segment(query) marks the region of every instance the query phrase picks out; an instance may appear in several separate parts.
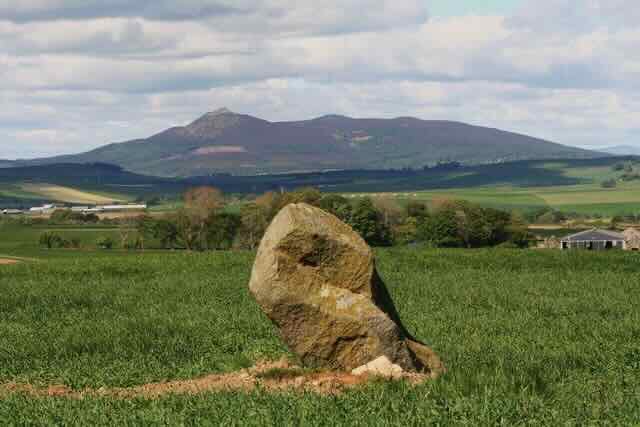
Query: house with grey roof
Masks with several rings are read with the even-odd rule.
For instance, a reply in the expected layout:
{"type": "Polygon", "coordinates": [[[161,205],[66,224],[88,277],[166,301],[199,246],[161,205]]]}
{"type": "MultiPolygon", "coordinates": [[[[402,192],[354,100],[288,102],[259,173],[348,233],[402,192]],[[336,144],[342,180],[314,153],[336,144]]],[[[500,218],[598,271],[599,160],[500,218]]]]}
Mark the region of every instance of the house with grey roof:
{"type": "Polygon", "coordinates": [[[625,249],[625,237],[623,234],[612,231],[596,229],[584,231],[566,237],[561,240],[561,249],[566,250],[574,249],[595,250],[625,249]]]}

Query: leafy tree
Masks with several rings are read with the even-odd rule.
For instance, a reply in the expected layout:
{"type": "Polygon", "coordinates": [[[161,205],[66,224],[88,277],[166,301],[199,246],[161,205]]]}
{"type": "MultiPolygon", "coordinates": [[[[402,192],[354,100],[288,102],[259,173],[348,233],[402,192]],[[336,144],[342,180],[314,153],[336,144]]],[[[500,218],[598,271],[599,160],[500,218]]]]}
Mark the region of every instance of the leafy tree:
{"type": "Polygon", "coordinates": [[[458,224],[459,220],[455,208],[450,206],[438,210],[424,220],[420,225],[418,229],[418,236],[420,240],[428,242],[437,247],[456,247],[462,244],[458,231],[458,224]]]}
{"type": "Polygon", "coordinates": [[[268,192],[255,199],[255,205],[262,209],[267,218],[267,222],[270,222],[286,205],[294,203],[306,203],[315,206],[319,206],[322,198],[322,193],[314,188],[303,188],[290,192],[282,192],[278,193],[274,192],[268,192]]]}
{"type": "Polygon", "coordinates": [[[175,222],[178,243],[182,245],[187,250],[197,250],[204,236],[205,227],[204,220],[194,220],[194,217],[190,216],[186,210],[182,209],[175,214],[173,218],[175,222]]]}
{"type": "Polygon", "coordinates": [[[356,204],[351,215],[350,224],[356,232],[358,232],[367,243],[373,246],[390,246],[392,243],[392,236],[390,230],[386,225],[379,211],[378,212],[370,198],[362,198],[356,204]]]}
{"type": "Polygon", "coordinates": [[[525,248],[529,245],[529,241],[531,237],[528,229],[528,225],[526,221],[522,216],[517,213],[512,213],[510,216],[510,221],[506,229],[508,234],[509,242],[520,248],[525,248]]]}
{"type": "Polygon", "coordinates": [[[420,223],[421,219],[414,217],[407,217],[403,223],[393,228],[393,237],[394,243],[399,244],[409,244],[418,241],[418,230],[420,223]]]}
{"type": "Polygon", "coordinates": [[[374,206],[379,213],[386,227],[391,228],[402,223],[404,219],[404,211],[393,197],[389,196],[380,196],[382,197],[377,197],[372,200],[374,206]]]}
{"type": "Polygon", "coordinates": [[[231,248],[242,225],[242,220],[239,214],[224,213],[219,214],[214,214],[207,220],[207,249],[227,250],[231,248]]]}
{"type": "Polygon", "coordinates": [[[184,208],[178,211],[175,216],[175,223],[177,232],[177,236],[179,240],[187,250],[207,250],[207,223],[210,217],[223,207],[224,203],[224,199],[221,191],[212,187],[203,186],[191,189],[186,192],[184,196],[184,208]]]}
{"type": "Polygon", "coordinates": [[[285,199],[286,204],[280,207],[284,207],[287,204],[294,203],[305,203],[314,206],[318,206],[321,201],[322,197],[322,193],[318,189],[311,187],[304,187],[289,193],[284,193],[285,199]]]}
{"type": "Polygon", "coordinates": [[[127,248],[129,240],[129,238],[135,231],[130,222],[125,220],[123,220],[118,223],[118,235],[120,239],[120,246],[123,248],[127,248]]]}
{"type": "Polygon", "coordinates": [[[190,189],[184,194],[184,209],[188,215],[200,221],[204,221],[210,216],[212,212],[216,211],[224,206],[224,198],[222,192],[215,188],[207,186],[203,186],[190,189]]]}
{"type": "Polygon", "coordinates": [[[135,220],[135,227],[138,233],[139,249],[144,250],[146,245],[146,241],[156,237],[155,235],[155,227],[157,222],[154,219],[154,218],[148,215],[139,215],[135,220]]]}
{"type": "Polygon", "coordinates": [[[259,244],[269,224],[267,211],[262,207],[256,203],[252,203],[244,206],[241,210],[241,220],[240,243],[242,247],[249,249],[255,249],[259,244]]]}
{"type": "Polygon", "coordinates": [[[407,217],[411,218],[415,218],[422,219],[429,215],[428,214],[427,206],[423,203],[414,201],[410,201],[406,207],[406,213],[407,217]]]}
{"type": "Polygon", "coordinates": [[[319,205],[320,208],[334,215],[343,221],[348,223],[350,220],[353,211],[351,203],[344,197],[339,195],[333,194],[329,194],[331,195],[326,195],[320,200],[319,205]]]}
{"type": "Polygon", "coordinates": [[[239,235],[239,246],[249,249],[253,249],[257,247],[269,224],[282,208],[292,203],[305,203],[316,206],[320,205],[322,198],[322,193],[313,188],[304,188],[291,192],[268,192],[256,198],[255,202],[247,204],[242,207],[240,212],[241,224],[239,235]]]}
{"type": "Polygon", "coordinates": [[[151,236],[156,239],[158,239],[163,249],[173,249],[177,246],[178,242],[178,232],[177,227],[175,222],[169,219],[165,218],[160,218],[162,219],[155,220],[153,224],[151,230],[151,236]]]}
{"type": "MultiPolygon", "coordinates": [[[[494,245],[502,243],[510,239],[510,233],[509,229],[513,218],[521,218],[520,216],[514,216],[508,212],[490,208],[482,208],[482,214],[486,222],[486,224],[489,229],[489,235],[486,244],[489,245],[494,245]]],[[[523,225],[526,224],[522,218],[523,225]]]]}

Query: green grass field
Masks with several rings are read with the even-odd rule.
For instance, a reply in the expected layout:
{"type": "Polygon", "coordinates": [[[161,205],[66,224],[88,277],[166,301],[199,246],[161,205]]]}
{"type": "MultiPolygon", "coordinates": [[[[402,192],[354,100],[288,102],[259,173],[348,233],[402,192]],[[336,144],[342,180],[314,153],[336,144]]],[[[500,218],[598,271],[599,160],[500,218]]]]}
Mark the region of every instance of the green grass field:
{"type": "Polygon", "coordinates": [[[600,215],[604,217],[640,213],[640,183],[623,183],[612,189],[605,189],[593,184],[570,186],[538,187],[518,187],[506,186],[409,192],[387,193],[344,193],[348,196],[355,197],[362,197],[366,195],[391,195],[403,201],[414,200],[430,203],[435,200],[442,199],[455,199],[466,200],[483,206],[509,210],[519,210],[524,211],[548,207],[567,213],[576,213],[588,215],[600,215]]]}
{"type": "MultiPolygon", "coordinates": [[[[636,253],[564,253],[553,251],[465,250],[442,251],[404,248],[378,251],[380,269],[408,329],[433,346],[446,363],[450,372],[440,379],[417,387],[402,383],[379,382],[338,396],[266,392],[227,392],[168,396],[155,400],[144,399],[122,400],[88,397],[82,400],[11,395],[0,399],[0,419],[8,425],[365,425],[636,425],[640,417],[640,264],[636,253]]],[[[0,267],[0,383],[63,384],[73,388],[137,385],[159,380],[192,378],[211,373],[232,371],[263,359],[276,359],[287,354],[274,329],[248,294],[247,284],[254,255],[246,252],[121,254],[102,257],[90,252],[78,252],[72,257],[47,257],[43,252],[39,261],[0,267]]]]}
{"type": "MultiPolygon", "coordinates": [[[[116,243],[115,249],[119,249],[120,239],[118,229],[111,226],[96,225],[92,226],[31,225],[29,226],[0,222],[0,255],[8,255],[39,258],[44,257],[48,258],[55,257],[78,257],[84,251],[94,252],[98,238],[103,237],[109,237],[116,243]],[[46,232],[53,232],[70,241],[75,238],[80,242],[82,251],[63,249],[47,250],[39,246],[39,237],[46,232]]],[[[109,251],[100,251],[104,253],[109,251]]]]}

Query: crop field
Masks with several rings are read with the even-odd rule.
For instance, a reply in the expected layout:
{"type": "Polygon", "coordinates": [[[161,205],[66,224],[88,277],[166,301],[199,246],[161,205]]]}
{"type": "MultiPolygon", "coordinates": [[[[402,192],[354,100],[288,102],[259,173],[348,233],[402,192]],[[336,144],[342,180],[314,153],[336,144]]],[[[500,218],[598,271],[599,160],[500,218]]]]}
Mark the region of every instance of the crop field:
{"type": "Polygon", "coordinates": [[[235,371],[261,361],[290,357],[275,330],[250,297],[247,288],[254,253],[246,252],[113,254],[107,257],[89,251],[59,258],[56,251],[32,253],[38,259],[0,266],[0,418],[6,424],[137,425],[397,425],[634,425],[640,418],[640,261],[635,253],[564,253],[553,251],[469,250],[435,250],[415,248],[398,248],[377,251],[379,269],[409,330],[433,346],[449,367],[446,376],[416,387],[402,382],[379,381],[336,395],[264,390],[165,395],[157,397],[40,397],[10,392],[12,384],[40,387],[63,385],[74,390],[136,386],[157,381],[197,378],[209,374],[235,371]]]}
{"type": "Polygon", "coordinates": [[[612,189],[605,189],[597,185],[556,186],[552,187],[527,187],[523,188],[507,186],[408,192],[386,193],[344,193],[349,197],[363,197],[368,195],[379,196],[392,196],[404,201],[413,200],[431,202],[440,199],[457,199],[466,200],[487,207],[511,210],[527,210],[548,207],[565,212],[574,212],[583,214],[609,216],[628,214],[637,214],[640,210],[640,185],[636,183],[623,183],[612,189]]]}
{"type": "Polygon", "coordinates": [[[102,204],[111,203],[122,199],[118,196],[109,196],[102,194],[91,193],[73,188],[49,184],[22,184],[22,189],[29,193],[35,194],[50,200],[68,203],[85,204],[102,204]]]}

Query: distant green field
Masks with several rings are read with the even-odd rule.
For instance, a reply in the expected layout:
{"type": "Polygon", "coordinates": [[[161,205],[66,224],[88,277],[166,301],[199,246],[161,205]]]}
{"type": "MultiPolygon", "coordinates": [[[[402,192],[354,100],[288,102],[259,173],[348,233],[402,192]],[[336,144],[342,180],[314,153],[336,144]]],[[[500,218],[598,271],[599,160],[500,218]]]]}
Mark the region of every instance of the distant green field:
{"type": "Polygon", "coordinates": [[[574,212],[582,214],[608,216],[640,213],[640,183],[626,183],[612,189],[605,189],[597,185],[558,186],[552,187],[485,187],[465,189],[449,189],[426,191],[387,193],[344,193],[351,197],[361,197],[365,195],[389,195],[404,201],[414,200],[430,202],[440,199],[454,199],[467,200],[488,207],[513,210],[527,210],[548,207],[565,212],[574,212]]]}
{"type": "MultiPolygon", "coordinates": [[[[0,222],[0,256],[7,255],[30,257],[76,257],[90,255],[96,251],[96,242],[99,237],[110,237],[115,243],[115,249],[120,249],[120,236],[117,228],[106,226],[55,226],[51,225],[33,226],[24,226],[0,222]],[[59,249],[50,250],[39,247],[39,237],[46,232],[54,232],[67,240],[78,239],[81,244],[81,250],[59,249]]],[[[105,253],[110,251],[99,251],[105,253]]]]}
{"type": "MultiPolygon", "coordinates": [[[[85,397],[81,400],[51,397],[38,399],[24,395],[0,396],[0,417],[6,425],[306,425],[314,426],[467,425],[636,425],[640,417],[640,272],[636,253],[564,253],[556,251],[466,250],[421,250],[400,248],[377,251],[380,271],[409,330],[432,345],[444,360],[450,372],[440,379],[418,386],[382,381],[336,396],[319,396],[311,393],[227,392],[166,396],[156,400],[85,397]]],[[[161,254],[148,254],[54,258],[0,268],[0,385],[12,382],[40,385],[62,384],[75,389],[138,385],[154,381],[194,378],[211,373],[234,371],[260,360],[290,356],[271,324],[246,292],[254,254],[245,252],[195,254],[166,252],[161,254]]]]}
{"type": "MultiPolygon", "coordinates": [[[[0,206],[14,204],[21,199],[27,205],[36,203],[36,199],[61,199],[87,202],[105,198],[124,200],[134,200],[138,198],[163,200],[162,204],[152,209],[158,211],[168,211],[181,205],[172,201],[179,199],[186,188],[196,185],[212,185],[220,188],[229,194],[246,195],[309,186],[316,187],[323,191],[345,194],[398,194],[399,198],[425,200],[436,198],[461,198],[487,206],[506,209],[526,210],[549,207],[563,211],[594,215],[610,216],[618,214],[637,214],[640,209],[640,182],[624,182],[620,180],[624,172],[614,170],[614,166],[622,163],[635,165],[634,171],[640,169],[638,158],[604,158],[584,160],[527,161],[484,165],[435,168],[415,171],[337,171],[324,173],[256,176],[213,176],[195,180],[162,180],[150,177],[142,177],[119,172],[113,176],[81,178],[90,171],[80,168],[77,175],[58,178],[49,174],[49,169],[38,170],[40,174],[36,182],[25,187],[24,181],[30,171],[23,171],[20,180],[6,175],[0,184],[0,206]],[[601,188],[601,182],[617,178],[618,186],[612,189],[601,188]],[[47,184],[48,178],[61,189],[47,184]]],[[[66,172],[63,168],[52,170],[52,174],[66,172]]]]}
{"type": "Polygon", "coordinates": [[[573,212],[581,214],[609,216],[640,213],[640,182],[618,182],[616,188],[602,188],[601,183],[606,180],[620,178],[622,172],[613,170],[613,166],[621,161],[617,159],[598,159],[587,161],[548,161],[513,163],[472,167],[467,172],[452,171],[425,177],[415,177],[413,186],[408,182],[408,178],[396,178],[384,182],[370,179],[336,187],[332,190],[356,197],[368,194],[389,194],[402,200],[418,200],[430,202],[436,199],[463,199],[489,207],[514,210],[529,210],[548,207],[568,213],[573,212]]]}

